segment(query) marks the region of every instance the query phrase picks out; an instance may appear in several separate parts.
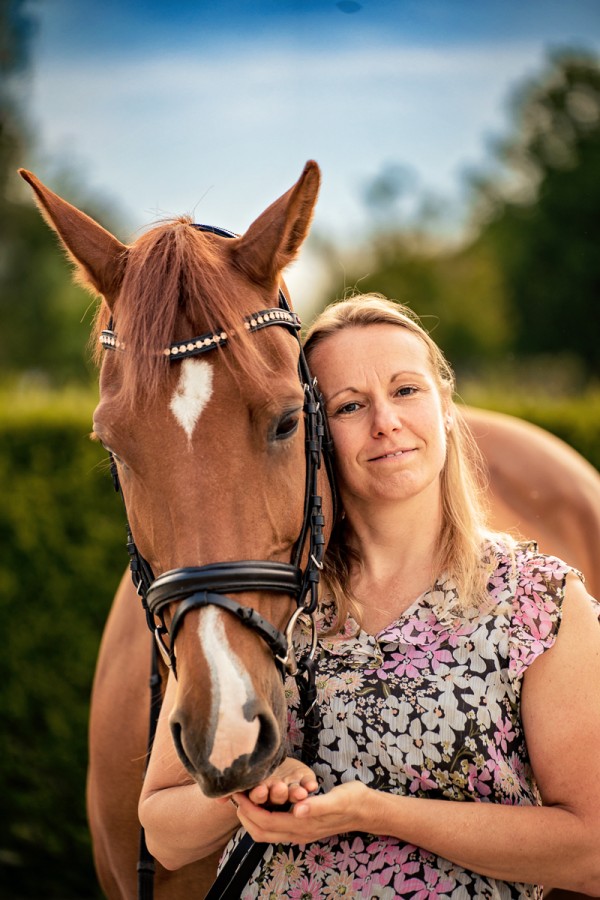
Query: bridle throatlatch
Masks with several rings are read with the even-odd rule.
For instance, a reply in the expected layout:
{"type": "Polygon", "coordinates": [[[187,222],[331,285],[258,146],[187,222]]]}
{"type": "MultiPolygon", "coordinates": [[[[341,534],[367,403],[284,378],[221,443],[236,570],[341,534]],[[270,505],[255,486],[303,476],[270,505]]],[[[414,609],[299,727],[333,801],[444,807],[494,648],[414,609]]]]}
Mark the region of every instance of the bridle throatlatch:
{"type": "MultiPolygon", "coordinates": [[[[300,346],[299,375],[304,391],[306,474],[303,523],[289,563],[248,560],[174,569],[155,578],[150,566],[139,552],[127,521],[127,541],[132,579],[143,605],[149,627],[165,662],[177,677],[175,642],[186,615],[192,610],[212,605],[225,610],[239,619],[243,625],[257,633],[267,645],[283,678],[288,674],[296,676],[304,720],[303,761],[312,764],[318,742],[319,722],[314,672],[317,641],[315,615],[325,544],[322,499],[318,491],[318,471],[324,458],[335,505],[335,496],[331,448],[323,406],[314,380],[310,374],[304,354],[300,346]],[[297,604],[284,631],[280,631],[253,609],[242,605],[230,595],[250,591],[270,591],[293,596],[297,604]],[[311,631],[308,650],[297,659],[293,638],[296,625],[301,620],[311,631]],[[178,605],[168,627],[165,620],[165,609],[175,601],[178,605]],[[307,561],[303,570],[300,565],[306,552],[307,561]]],[[[244,318],[244,328],[250,333],[275,325],[284,327],[293,333],[299,343],[300,318],[290,308],[284,294],[279,290],[279,307],[261,310],[244,318]]],[[[162,353],[172,362],[206,353],[227,345],[229,338],[226,332],[220,330],[169,345],[162,353]]],[[[100,336],[102,348],[113,351],[127,351],[112,328],[112,321],[100,336]]],[[[226,237],[236,237],[232,233],[212,226],[194,225],[197,229],[226,237]]],[[[115,490],[122,494],[115,462],[111,455],[111,469],[115,490]]]]}

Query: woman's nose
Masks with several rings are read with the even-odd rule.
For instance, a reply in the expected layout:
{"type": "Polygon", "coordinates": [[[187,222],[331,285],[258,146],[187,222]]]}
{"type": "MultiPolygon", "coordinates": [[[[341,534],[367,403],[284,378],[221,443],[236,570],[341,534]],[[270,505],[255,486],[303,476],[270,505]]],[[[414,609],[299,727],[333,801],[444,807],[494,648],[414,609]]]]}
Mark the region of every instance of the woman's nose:
{"type": "Polygon", "coordinates": [[[402,428],[402,422],[400,412],[394,403],[388,402],[382,402],[374,405],[373,410],[372,431],[375,436],[389,434],[402,428]]]}

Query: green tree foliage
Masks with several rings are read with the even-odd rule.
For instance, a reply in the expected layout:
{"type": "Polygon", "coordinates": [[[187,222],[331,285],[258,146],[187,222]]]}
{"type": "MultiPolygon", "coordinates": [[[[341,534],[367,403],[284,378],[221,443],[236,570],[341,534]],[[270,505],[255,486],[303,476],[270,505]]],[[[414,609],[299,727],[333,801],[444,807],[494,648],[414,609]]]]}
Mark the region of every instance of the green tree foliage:
{"type": "Polygon", "coordinates": [[[479,197],[486,220],[478,243],[494,255],[502,275],[510,313],[514,320],[514,350],[521,356],[543,353],[580,356],[588,373],[600,376],[600,347],[597,324],[600,293],[600,267],[597,262],[600,243],[600,65],[596,57],[563,51],[552,56],[544,72],[520,91],[515,102],[515,134],[499,147],[499,156],[507,168],[508,181],[498,184],[490,181],[479,185],[479,197]]]}
{"type": "MultiPolygon", "coordinates": [[[[57,245],[57,239],[40,217],[30,192],[16,172],[34,152],[34,142],[21,115],[19,101],[27,83],[28,44],[34,25],[32,5],[21,0],[3,0],[0,4],[0,353],[0,379],[16,375],[31,381],[59,385],[71,381],[90,381],[92,369],[86,361],[86,349],[94,305],[87,293],[72,283],[69,267],[57,245]]],[[[100,218],[107,227],[115,227],[114,216],[108,215],[98,202],[85,200],[85,193],[68,178],[64,194],[91,215],[100,218]]],[[[60,182],[66,183],[64,174],[56,177],[53,187],[60,191],[60,182]]]]}
{"type": "Polygon", "coordinates": [[[398,165],[386,167],[369,186],[363,198],[375,225],[368,243],[345,262],[344,284],[335,278],[327,300],[351,290],[376,291],[410,305],[435,332],[436,339],[459,370],[488,369],[510,360],[552,355],[554,369],[562,356],[565,373],[562,383],[600,374],[600,345],[597,326],[600,279],[597,250],[600,245],[600,66],[596,57],[565,51],[552,55],[543,71],[519,91],[515,101],[511,136],[498,146],[493,174],[473,180],[470,236],[452,244],[440,241],[435,219],[419,208],[410,218],[401,204],[417,195],[408,170],[398,165]]]}
{"type": "Polygon", "coordinates": [[[355,257],[342,285],[335,286],[331,293],[338,297],[357,291],[379,293],[408,305],[421,317],[426,328],[434,334],[435,339],[454,363],[463,367],[473,365],[484,356],[488,361],[502,357],[510,338],[510,323],[506,311],[504,290],[494,258],[486,248],[478,248],[476,254],[470,249],[450,252],[440,250],[435,244],[412,232],[399,232],[376,234],[357,263],[355,257]]]}

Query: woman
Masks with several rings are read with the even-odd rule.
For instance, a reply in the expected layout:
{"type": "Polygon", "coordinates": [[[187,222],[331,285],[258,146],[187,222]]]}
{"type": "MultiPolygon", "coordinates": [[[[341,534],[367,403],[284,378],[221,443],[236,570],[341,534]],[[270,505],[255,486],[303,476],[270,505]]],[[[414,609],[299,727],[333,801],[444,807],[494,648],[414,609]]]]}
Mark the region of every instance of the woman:
{"type": "Polygon", "coordinates": [[[314,324],[305,343],[309,363],[322,391],[331,430],[344,515],[335,528],[326,563],[318,677],[322,725],[319,753],[313,774],[290,757],[274,775],[245,795],[234,794],[233,805],[214,802],[214,840],[201,830],[207,807],[184,788],[173,788],[151,767],[139,811],[153,850],[171,868],[212,852],[231,830],[234,815],[256,840],[270,844],[243,897],[539,897],[541,882],[600,896],[600,606],[588,596],[578,574],[562,561],[540,555],[535,548],[485,530],[465,425],[453,400],[453,376],[440,350],[407,309],[372,295],[332,305],[314,324]],[[194,834],[183,839],[174,823],[183,803],[194,834]],[[264,809],[265,801],[294,804],[288,813],[264,809]]]}

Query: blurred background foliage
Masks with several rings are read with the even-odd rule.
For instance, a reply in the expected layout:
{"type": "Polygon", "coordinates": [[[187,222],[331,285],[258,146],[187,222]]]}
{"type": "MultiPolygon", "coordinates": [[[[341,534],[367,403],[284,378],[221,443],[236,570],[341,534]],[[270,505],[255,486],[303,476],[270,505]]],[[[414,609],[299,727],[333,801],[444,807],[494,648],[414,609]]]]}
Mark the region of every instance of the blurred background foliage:
{"type": "MultiPolygon", "coordinates": [[[[90,297],[72,283],[68,266],[16,172],[25,147],[35,149],[35,139],[21,113],[32,24],[24,2],[4,0],[0,3],[0,483],[0,606],[6,629],[0,663],[1,771],[0,877],[8,898],[96,898],[84,805],[87,709],[95,657],[108,605],[125,562],[122,513],[101,465],[101,450],[87,440],[95,394],[95,377],[86,348],[93,312],[90,297]]],[[[359,246],[337,246],[318,232],[312,239],[329,274],[320,305],[353,290],[376,291],[409,304],[424,320],[457,369],[462,398],[477,405],[521,415],[560,435],[600,469],[600,348],[598,320],[600,221],[600,66],[597,58],[573,48],[550,54],[544,68],[514,95],[511,129],[495,146],[488,171],[471,173],[467,219],[450,227],[439,200],[422,193],[402,160],[393,161],[364,187],[363,198],[368,235],[359,246]]],[[[123,231],[123,224],[67,170],[53,181],[53,187],[115,232],[123,231]]]]}
{"type": "Polygon", "coordinates": [[[393,162],[365,188],[364,201],[373,223],[370,237],[361,247],[339,248],[321,240],[323,259],[333,261],[328,296],[342,296],[351,290],[376,291],[409,304],[424,319],[458,371],[483,383],[500,381],[522,392],[524,388],[543,393],[580,391],[595,385],[600,374],[600,346],[598,335],[600,208],[600,66],[597,57],[567,49],[550,54],[543,72],[520,88],[512,100],[512,131],[496,143],[488,172],[471,173],[468,221],[460,230],[449,233],[435,198],[419,195],[408,168],[393,162]]]}

